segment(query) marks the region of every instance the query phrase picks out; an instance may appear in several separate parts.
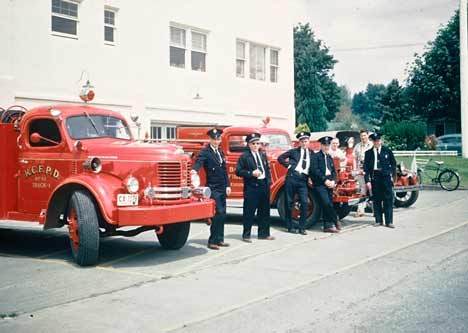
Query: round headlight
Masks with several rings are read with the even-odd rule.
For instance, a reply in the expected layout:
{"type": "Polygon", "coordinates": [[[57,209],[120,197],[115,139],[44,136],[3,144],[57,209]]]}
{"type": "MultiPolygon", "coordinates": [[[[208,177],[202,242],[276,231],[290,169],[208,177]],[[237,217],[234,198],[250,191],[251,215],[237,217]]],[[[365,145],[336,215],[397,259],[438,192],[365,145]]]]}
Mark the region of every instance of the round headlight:
{"type": "Polygon", "coordinates": [[[194,173],[192,174],[191,175],[191,180],[192,186],[196,188],[200,186],[200,178],[198,174],[194,173]]]}
{"type": "Polygon", "coordinates": [[[126,187],[129,193],[137,193],[139,189],[139,184],[138,180],[134,177],[130,176],[126,181],[126,187]]]}

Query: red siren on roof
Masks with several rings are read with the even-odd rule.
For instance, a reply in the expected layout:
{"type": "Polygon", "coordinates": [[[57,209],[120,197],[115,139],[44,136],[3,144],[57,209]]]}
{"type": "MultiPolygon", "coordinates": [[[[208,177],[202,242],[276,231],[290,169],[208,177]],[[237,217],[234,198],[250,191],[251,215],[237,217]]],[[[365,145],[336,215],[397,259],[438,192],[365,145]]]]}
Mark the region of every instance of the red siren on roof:
{"type": "Polygon", "coordinates": [[[86,84],[82,86],[82,88],[80,92],[80,99],[86,103],[92,101],[94,98],[95,97],[94,86],[91,85],[89,80],[87,80],[86,84]]]}
{"type": "Polygon", "coordinates": [[[267,127],[271,120],[272,119],[268,116],[262,120],[263,124],[263,127],[267,127]]]}

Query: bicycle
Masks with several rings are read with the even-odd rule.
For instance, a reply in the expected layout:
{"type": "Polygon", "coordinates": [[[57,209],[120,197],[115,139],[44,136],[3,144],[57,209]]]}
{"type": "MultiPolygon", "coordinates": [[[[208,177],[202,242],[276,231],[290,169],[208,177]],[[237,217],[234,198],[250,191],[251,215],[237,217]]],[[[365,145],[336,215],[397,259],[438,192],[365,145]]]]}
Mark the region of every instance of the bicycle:
{"type": "Polygon", "coordinates": [[[441,188],[447,191],[453,191],[459,188],[460,181],[460,177],[456,169],[444,167],[444,162],[430,159],[423,162],[421,167],[418,167],[418,177],[422,185],[423,181],[423,174],[429,174],[430,178],[432,184],[439,184],[441,188]]]}

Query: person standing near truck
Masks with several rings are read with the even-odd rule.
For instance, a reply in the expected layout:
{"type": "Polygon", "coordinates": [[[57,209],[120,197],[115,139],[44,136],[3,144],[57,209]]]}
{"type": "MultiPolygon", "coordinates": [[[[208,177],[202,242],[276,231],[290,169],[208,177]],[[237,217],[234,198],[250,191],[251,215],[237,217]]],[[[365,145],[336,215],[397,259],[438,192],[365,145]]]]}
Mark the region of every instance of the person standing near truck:
{"type": "Polygon", "coordinates": [[[331,136],[326,136],[319,139],[321,145],[321,149],[318,153],[314,154],[311,161],[310,174],[313,184],[313,191],[315,194],[323,213],[323,231],[330,233],[338,233],[341,228],[333,204],[333,190],[336,185],[336,176],[337,174],[334,166],[333,159],[330,155],[330,145],[333,139],[331,136]]]}
{"type": "MultiPolygon", "coordinates": [[[[360,141],[354,148],[354,153],[356,160],[356,165],[360,173],[355,177],[359,185],[360,191],[362,195],[366,195],[367,193],[366,183],[364,177],[363,170],[365,154],[367,150],[372,149],[373,143],[369,140],[368,131],[365,129],[360,129],[360,141]]],[[[358,204],[357,212],[356,213],[356,218],[364,215],[366,203],[363,202],[358,204]]]]}
{"type": "Polygon", "coordinates": [[[278,162],[288,169],[285,184],[286,201],[285,204],[285,218],[288,232],[292,233],[296,233],[295,229],[292,223],[292,218],[291,214],[294,196],[298,194],[300,205],[299,233],[306,236],[305,225],[307,216],[308,200],[308,183],[311,158],[314,154],[314,152],[308,148],[309,144],[310,132],[301,132],[296,135],[301,147],[291,149],[285,152],[278,157],[278,162]]]}
{"type": "Polygon", "coordinates": [[[224,242],[224,225],[226,217],[226,198],[230,195],[231,191],[229,178],[227,173],[226,162],[224,154],[220,149],[222,129],[212,128],[206,133],[209,137],[209,143],[206,147],[202,149],[193,166],[191,173],[195,174],[203,167],[206,173],[207,186],[211,189],[211,197],[216,201],[216,210],[215,215],[212,219],[210,230],[210,236],[208,240],[208,248],[214,250],[218,250],[222,247],[226,247],[230,245],[224,242]]]}
{"type": "Polygon", "coordinates": [[[375,220],[376,224],[383,225],[383,214],[385,218],[385,225],[390,228],[394,228],[393,221],[393,203],[394,199],[393,188],[393,178],[396,174],[396,161],[392,151],[387,147],[382,145],[381,134],[377,133],[373,133],[370,137],[374,143],[374,147],[365,153],[364,168],[366,185],[372,196],[375,220]]]}
{"type": "Polygon", "coordinates": [[[272,240],[275,238],[270,235],[270,193],[271,175],[267,157],[264,152],[259,151],[261,134],[257,133],[252,133],[246,136],[246,140],[248,147],[239,159],[236,168],[236,175],[243,178],[244,191],[243,212],[243,229],[242,240],[251,244],[251,229],[253,225],[256,211],[257,212],[258,228],[258,239],[272,240]]]}

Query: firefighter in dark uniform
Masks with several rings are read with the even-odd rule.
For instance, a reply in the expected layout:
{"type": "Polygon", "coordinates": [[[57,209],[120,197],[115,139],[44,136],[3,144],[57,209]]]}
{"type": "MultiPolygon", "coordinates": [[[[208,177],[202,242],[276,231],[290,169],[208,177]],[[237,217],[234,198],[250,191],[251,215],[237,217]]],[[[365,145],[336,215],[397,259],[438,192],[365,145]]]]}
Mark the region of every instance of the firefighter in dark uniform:
{"type": "Polygon", "coordinates": [[[310,132],[301,132],[296,135],[296,137],[299,141],[300,145],[298,148],[291,149],[285,152],[278,157],[278,162],[288,169],[285,184],[285,192],[286,196],[285,209],[285,218],[288,232],[292,233],[296,232],[292,222],[291,212],[295,194],[298,194],[300,205],[299,232],[302,236],[308,234],[305,230],[305,224],[307,216],[308,200],[308,183],[311,158],[314,154],[314,152],[308,148],[309,144],[310,132]]]}
{"type": "Polygon", "coordinates": [[[213,128],[206,133],[209,137],[209,144],[201,150],[192,168],[192,173],[197,173],[202,166],[206,173],[207,186],[211,189],[211,197],[216,201],[216,211],[211,223],[210,232],[210,236],[208,242],[208,249],[218,250],[222,247],[226,247],[230,245],[224,242],[224,224],[226,217],[226,197],[229,196],[231,191],[229,178],[227,173],[226,162],[224,154],[220,149],[222,129],[213,128]]]}
{"type": "Polygon", "coordinates": [[[330,145],[333,138],[328,136],[326,136],[319,139],[321,146],[321,150],[312,157],[310,170],[309,174],[313,183],[313,192],[322,210],[323,224],[323,232],[338,233],[341,229],[333,204],[333,190],[336,185],[336,171],[334,167],[333,158],[329,155],[330,145]]]}
{"type": "Polygon", "coordinates": [[[385,225],[390,228],[394,228],[393,219],[393,203],[394,199],[393,190],[393,178],[396,174],[396,160],[391,150],[387,147],[382,145],[381,134],[377,133],[373,133],[370,137],[374,143],[374,147],[365,152],[364,167],[366,185],[372,198],[376,225],[383,225],[383,214],[385,218],[385,225]]]}
{"type": "Polygon", "coordinates": [[[255,214],[257,211],[258,231],[258,239],[272,240],[275,238],[270,235],[270,193],[271,175],[267,157],[264,152],[259,151],[260,143],[259,141],[261,136],[259,133],[253,133],[246,136],[246,140],[248,147],[240,157],[237,164],[236,171],[236,175],[243,178],[244,192],[243,215],[243,229],[242,240],[251,244],[251,230],[254,222],[255,214]]]}

